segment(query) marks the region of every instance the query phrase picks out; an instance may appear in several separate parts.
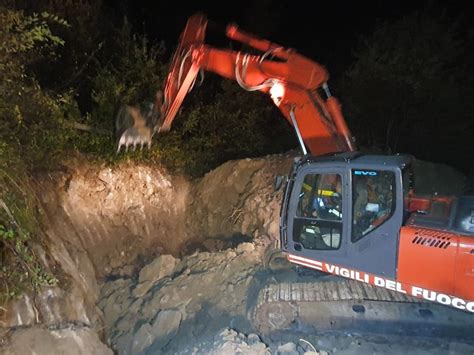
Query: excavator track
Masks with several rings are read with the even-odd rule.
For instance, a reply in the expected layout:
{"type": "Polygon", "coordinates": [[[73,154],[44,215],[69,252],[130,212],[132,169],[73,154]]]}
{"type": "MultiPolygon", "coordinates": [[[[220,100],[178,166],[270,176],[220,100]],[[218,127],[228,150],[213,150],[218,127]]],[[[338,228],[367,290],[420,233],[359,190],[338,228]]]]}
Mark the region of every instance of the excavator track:
{"type": "Polygon", "coordinates": [[[265,335],[287,330],[300,331],[304,333],[315,332],[340,331],[344,332],[419,336],[426,337],[438,337],[474,341],[474,315],[430,302],[424,302],[416,298],[356,281],[329,277],[329,279],[313,282],[281,283],[268,285],[260,290],[252,315],[253,323],[257,331],[265,335]]]}

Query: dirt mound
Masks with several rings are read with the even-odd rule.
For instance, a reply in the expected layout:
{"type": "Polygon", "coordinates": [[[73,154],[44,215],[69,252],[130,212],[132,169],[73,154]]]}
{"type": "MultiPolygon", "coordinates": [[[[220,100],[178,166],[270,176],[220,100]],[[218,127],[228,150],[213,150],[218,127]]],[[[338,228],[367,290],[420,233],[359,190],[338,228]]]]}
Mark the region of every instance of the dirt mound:
{"type": "Polygon", "coordinates": [[[249,241],[254,237],[261,234],[265,234],[277,239],[279,235],[279,215],[282,196],[282,191],[274,191],[274,178],[279,175],[286,175],[289,171],[293,160],[291,155],[275,155],[257,159],[249,159],[230,161],[207,174],[193,185],[187,212],[187,224],[195,237],[189,240],[188,245],[220,245],[219,241],[235,239],[235,243],[228,246],[234,246],[240,241],[249,241]]]}

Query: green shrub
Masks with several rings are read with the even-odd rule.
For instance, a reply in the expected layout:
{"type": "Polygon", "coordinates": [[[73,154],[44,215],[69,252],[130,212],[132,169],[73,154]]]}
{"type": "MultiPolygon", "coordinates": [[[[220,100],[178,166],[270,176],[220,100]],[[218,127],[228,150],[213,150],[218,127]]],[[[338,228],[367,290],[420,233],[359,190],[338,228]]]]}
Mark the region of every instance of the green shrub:
{"type": "Polygon", "coordinates": [[[9,145],[26,154],[22,154],[24,161],[34,168],[39,167],[49,166],[57,160],[73,132],[71,126],[67,124],[65,117],[73,112],[74,102],[73,93],[67,92],[59,94],[47,92],[41,88],[33,73],[29,72],[28,66],[37,59],[41,57],[47,57],[54,61],[54,49],[65,43],[51,32],[47,23],[52,22],[66,26],[65,22],[54,16],[44,13],[40,15],[26,16],[23,12],[0,8],[0,77],[2,77],[0,84],[0,143],[9,145]]]}
{"type": "Polygon", "coordinates": [[[65,118],[75,105],[71,94],[66,92],[62,95],[52,94],[42,90],[35,77],[27,68],[38,58],[43,57],[54,58],[54,51],[57,46],[63,45],[63,41],[51,32],[48,22],[68,26],[64,21],[47,13],[26,15],[22,12],[0,7],[0,95],[0,280],[1,284],[0,303],[26,290],[38,288],[42,284],[50,284],[55,282],[55,278],[44,270],[34,252],[34,246],[41,243],[34,195],[28,184],[30,179],[28,172],[38,168],[51,167],[59,159],[72,131],[66,123],[65,118]]]}

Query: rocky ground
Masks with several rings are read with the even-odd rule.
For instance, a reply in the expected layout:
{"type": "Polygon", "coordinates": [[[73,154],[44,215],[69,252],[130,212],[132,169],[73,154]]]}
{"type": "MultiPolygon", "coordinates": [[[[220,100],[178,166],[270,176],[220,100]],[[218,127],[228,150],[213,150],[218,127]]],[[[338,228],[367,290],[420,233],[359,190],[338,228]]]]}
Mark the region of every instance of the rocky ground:
{"type": "Polygon", "coordinates": [[[259,240],[254,243],[243,243],[235,248],[212,253],[206,252],[199,252],[181,259],[177,259],[169,255],[160,256],[141,270],[137,278],[119,279],[105,283],[102,289],[99,307],[104,311],[106,330],[113,348],[117,349],[120,354],[137,354],[143,352],[153,353],[158,351],[169,352],[185,351],[188,347],[204,338],[213,336],[222,329],[229,326],[247,330],[252,329],[247,314],[251,300],[247,297],[260,283],[259,274],[264,247],[269,240],[259,240]]]}
{"type": "Polygon", "coordinates": [[[293,355],[302,354],[310,355],[321,354],[474,354],[474,344],[429,338],[392,336],[388,334],[371,335],[342,332],[323,333],[319,334],[294,331],[272,335],[257,334],[252,322],[252,311],[258,290],[268,283],[283,281],[309,281],[310,275],[300,275],[294,267],[277,271],[268,269],[262,264],[265,249],[272,241],[266,236],[259,236],[253,243],[243,243],[234,248],[212,252],[197,252],[180,260],[168,255],[160,256],[142,269],[136,278],[122,278],[106,282],[102,288],[99,304],[105,315],[105,325],[109,343],[120,354],[269,354],[293,355]]]}

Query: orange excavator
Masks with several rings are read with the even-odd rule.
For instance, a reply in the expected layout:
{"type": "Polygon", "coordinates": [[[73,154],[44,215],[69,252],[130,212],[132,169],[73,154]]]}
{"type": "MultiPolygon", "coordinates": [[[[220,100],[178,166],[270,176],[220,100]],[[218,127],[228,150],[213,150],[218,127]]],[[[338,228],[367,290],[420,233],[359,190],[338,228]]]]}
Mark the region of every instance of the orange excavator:
{"type": "MultiPolygon", "coordinates": [[[[371,306],[354,307],[354,301],[388,301],[419,306],[415,317],[422,317],[424,324],[437,317],[453,319],[452,313],[443,314],[445,307],[428,307],[425,301],[432,301],[464,311],[459,322],[474,322],[474,251],[474,196],[448,197],[414,195],[412,187],[411,157],[402,155],[366,155],[357,151],[354,140],[341,112],[340,104],[330,93],[327,83],[329,76],[324,67],[293,50],[243,32],[234,24],[227,26],[226,33],[228,37],[260,52],[258,55],[210,47],[204,43],[207,21],[204,15],[196,14],[188,20],[173,58],[164,89],[164,102],[159,95],[152,111],[161,114],[134,121],[120,130],[119,146],[150,144],[151,138],[155,133],[168,131],[184,99],[193,86],[200,71],[209,71],[236,81],[245,90],[261,92],[268,95],[294,129],[304,155],[296,160],[286,182],[280,225],[280,246],[290,262],[355,281],[332,285],[334,292],[299,290],[294,285],[278,286],[278,297],[266,296],[265,304],[276,299],[279,303],[272,314],[290,313],[289,319],[294,321],[295,308],[288,304],[297,303],[301,314],[301,301],[312,292],[311,301],[330,302],[348,300],[352,317],[370,318],[371,306]]],[[[272,323],[276,329],[283,324],[275,324],[275,317],[268,316],[264,323],[272,323]]]]}

